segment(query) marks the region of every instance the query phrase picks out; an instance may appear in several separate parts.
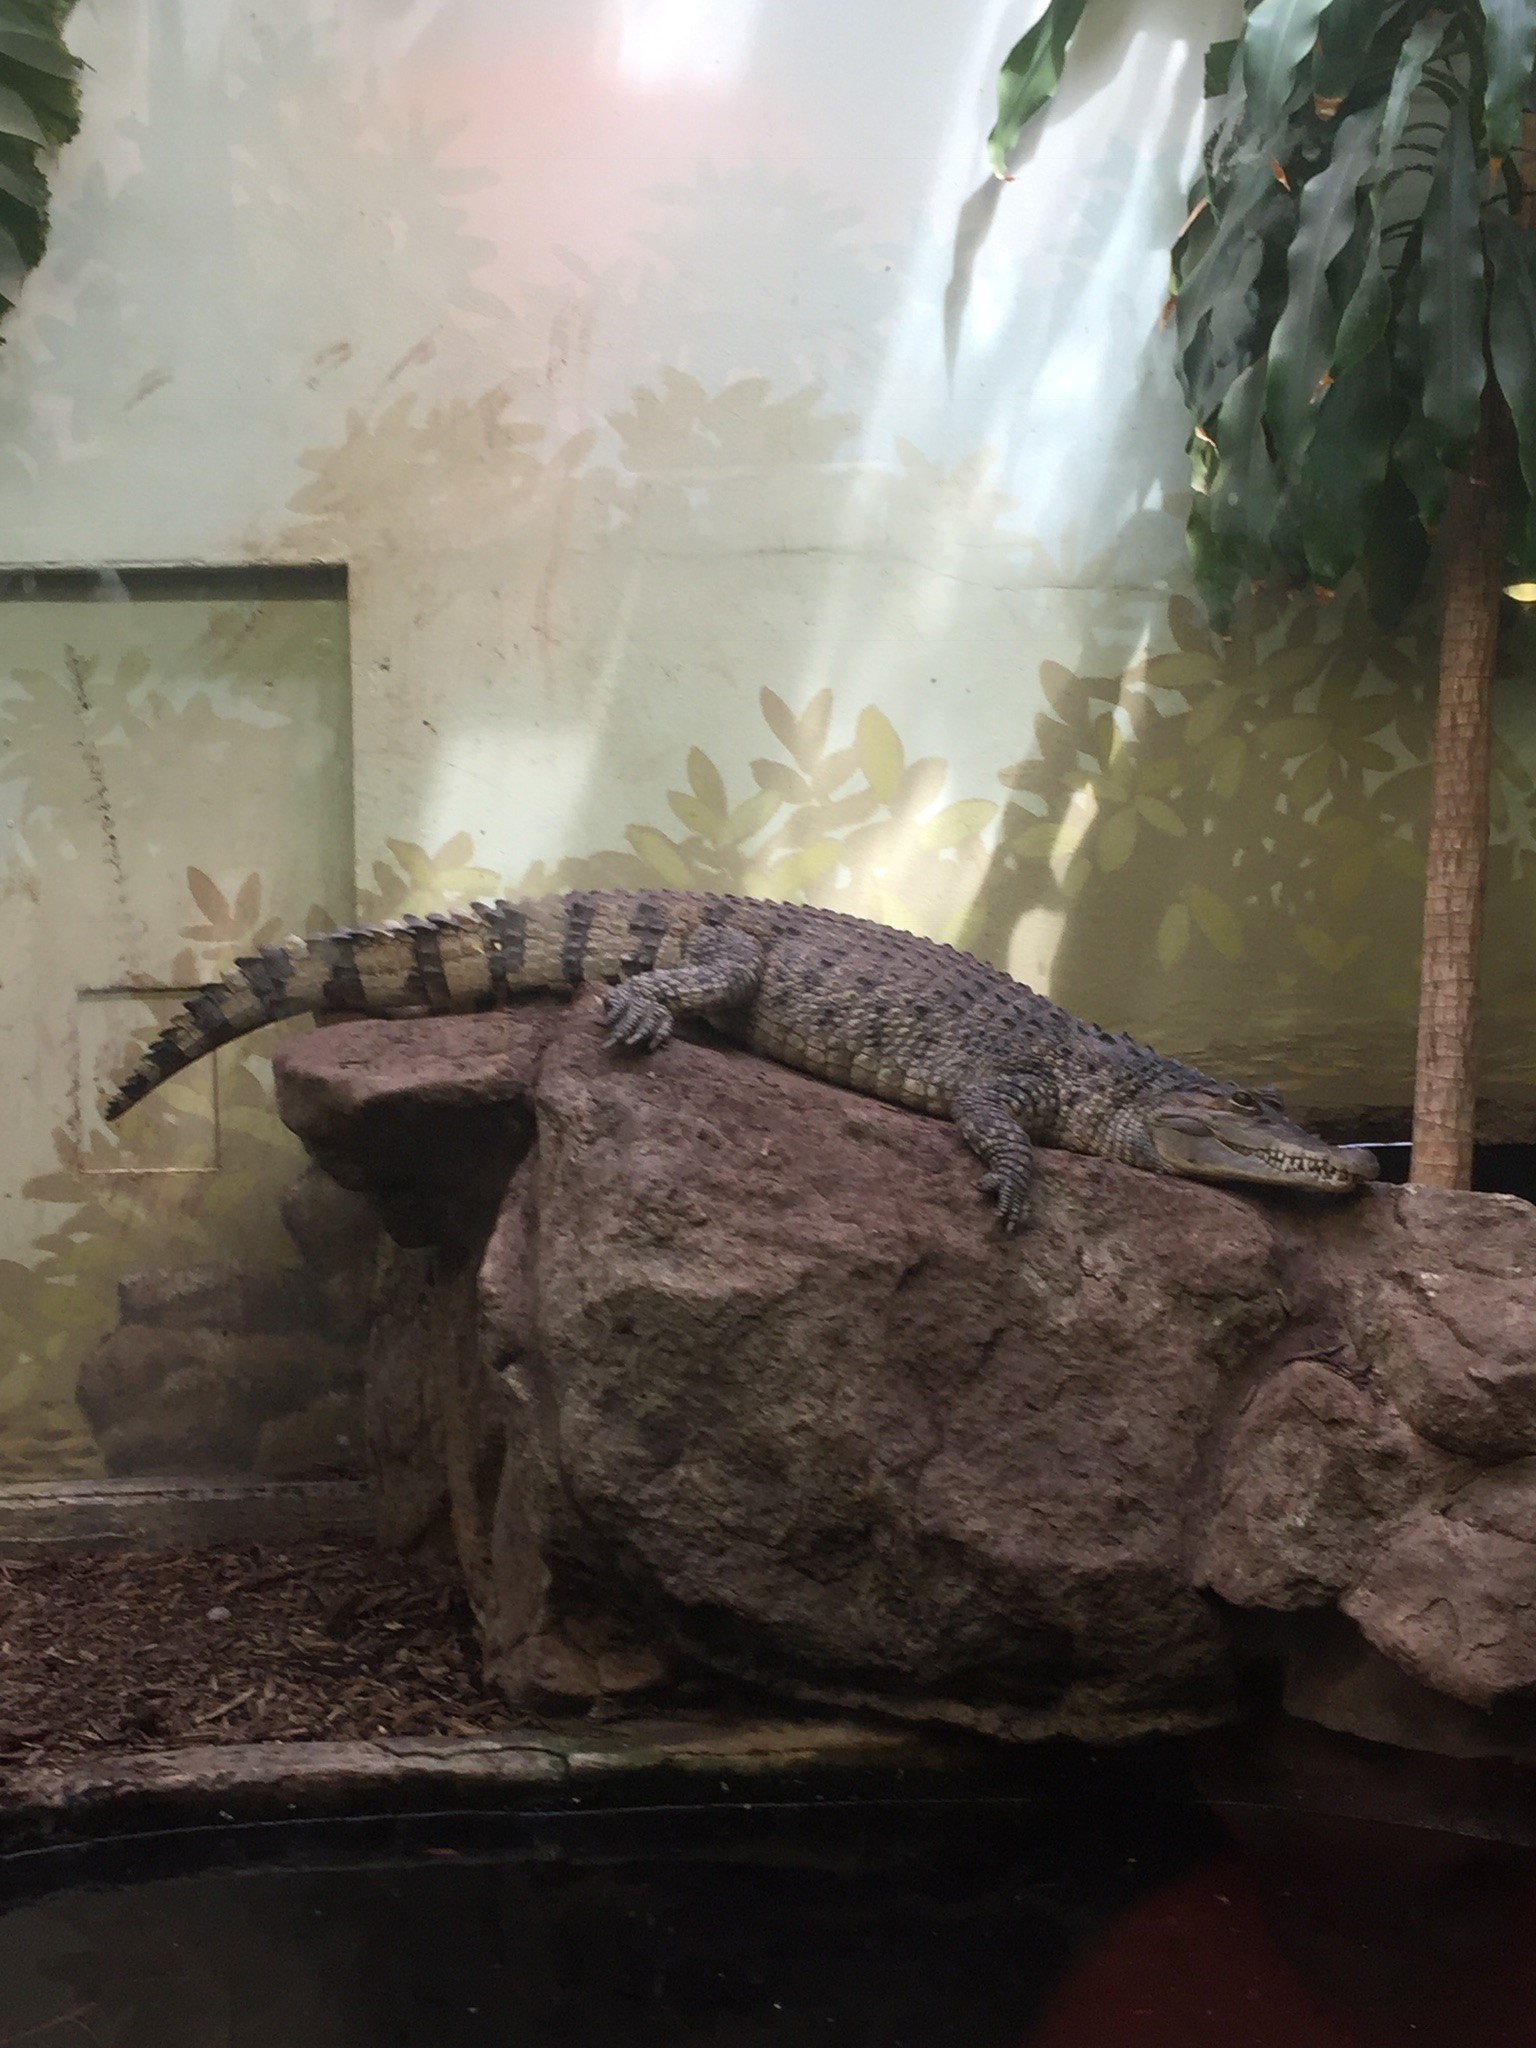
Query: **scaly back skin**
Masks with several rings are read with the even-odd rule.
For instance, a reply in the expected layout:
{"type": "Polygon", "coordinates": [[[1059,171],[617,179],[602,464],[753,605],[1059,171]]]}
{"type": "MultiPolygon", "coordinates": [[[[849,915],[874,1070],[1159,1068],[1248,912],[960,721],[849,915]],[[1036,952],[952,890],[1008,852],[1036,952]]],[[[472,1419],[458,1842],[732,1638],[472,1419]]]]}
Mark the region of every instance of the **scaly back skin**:
{"type": "Polygon", "coordinates": [[[278,1018],[304,1013],[385,1016],[450,1013],[494,1008],[524,992],[571,989],[588,981],[618,985],[608,1005],[610,1043],[653,1049],[665,1041],[677,1016],[699,1015],[750,1049],[835,1084],[954,1121],[990,1169],[987,1181],[1011,1227],[1021,1219],[1027,1197],[1030,1138],[1162,1171],[1130,1106],[1159,1090],[1222,1085],[1145,1047],[1086,1025],[1008,975],[952,948],[834,911],[730,896],[658,890],[581,892],[309,937],[262,950],[188,1000],[184,1013],[156,1041],[107,1107],[109,1119],[212,1049],[278,1018]]]}

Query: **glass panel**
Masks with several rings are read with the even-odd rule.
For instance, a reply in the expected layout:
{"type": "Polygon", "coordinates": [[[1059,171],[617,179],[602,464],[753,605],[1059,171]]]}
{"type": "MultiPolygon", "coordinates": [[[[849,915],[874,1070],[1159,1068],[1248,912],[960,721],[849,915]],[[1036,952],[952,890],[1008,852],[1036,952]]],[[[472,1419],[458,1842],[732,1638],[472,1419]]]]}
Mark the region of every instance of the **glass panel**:
{"type": "MultiPolygon", "coordinates": [[[[175,1340],[152,1338],[165,1289],[146,1283],[136,1297],[134,1334],[103,1355],[125,1275],[241,1265],[283,1270],[296,1262],[275,1199],[303,1161],[271,1107],[271,1031],[193,1069],[113,1128],[99,1116],[104,1089],[189,989],[224,972],[238,955],[294,929],[346,921],[352,911],[350,732],[345,588],[338,571],[13,573],[0,580],[0,959],[0,1047],[12,1085],[0,1215],[0,1481],[130,1470],[228,1470],[240,1431],[212,1446],[182,1416],[127,1430],[120,1412],[131,1382],[152,1405],[173,1373],[195,1373],[200,1341],[180,1282],[175,1340]],[[94,1429],[75,1401],[87,1362],[99,1382],[94,1429]]],[[[203,1273],[211,1329],[228,1318],[229,1287],[203,1273]]]]}

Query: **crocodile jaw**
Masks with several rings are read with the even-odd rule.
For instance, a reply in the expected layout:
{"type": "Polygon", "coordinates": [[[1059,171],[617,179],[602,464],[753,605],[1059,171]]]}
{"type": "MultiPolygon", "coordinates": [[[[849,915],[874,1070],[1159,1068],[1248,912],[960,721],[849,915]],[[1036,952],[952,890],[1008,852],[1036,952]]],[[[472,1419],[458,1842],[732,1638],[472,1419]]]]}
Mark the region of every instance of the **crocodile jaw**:
{"type": "Polygon", "coordinates": [[[1348,1194],[1377,1178],[1380,1169],[1374,1155],[1363,1148],[1336,1148],[1298,1127],[1267,1102],[1254,1098],[1208,1098],[1189,1092],[1148,1107],[1146,1129],[1163,1171],[1207,1181],[1348,1194]]]}

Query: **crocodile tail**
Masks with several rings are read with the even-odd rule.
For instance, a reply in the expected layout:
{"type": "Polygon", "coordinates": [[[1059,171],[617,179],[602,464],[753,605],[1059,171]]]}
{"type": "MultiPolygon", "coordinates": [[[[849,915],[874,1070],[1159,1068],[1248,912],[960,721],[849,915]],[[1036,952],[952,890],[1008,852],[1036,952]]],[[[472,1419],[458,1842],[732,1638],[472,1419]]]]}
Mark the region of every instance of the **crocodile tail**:
{"type": "Polygon", "coordinates": [[[375,1016],[452,1013],[497,1007],[513,993],[568,988],[585,981],[607,981],[676,958],[688,922],[687,898],[661,892],[585,892],[521,902],[472,905],[469,910],[288,940],[237,961],[231,973],[195,992],[110,1098],[102,1114],[111,1122],[155,1088],[219,1047],[277,1020],[303,1014],[375,1016]]]}

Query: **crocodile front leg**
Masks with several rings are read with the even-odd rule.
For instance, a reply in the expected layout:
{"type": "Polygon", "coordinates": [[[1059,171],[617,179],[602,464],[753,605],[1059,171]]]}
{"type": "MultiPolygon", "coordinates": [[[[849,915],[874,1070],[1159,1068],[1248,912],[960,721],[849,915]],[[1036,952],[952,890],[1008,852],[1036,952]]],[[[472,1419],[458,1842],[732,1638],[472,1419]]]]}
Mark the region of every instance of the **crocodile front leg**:
{"type": "Polygon", "coordinates": [[[685,961],[675,968],[645,971],[622,982],[608,994],[605,1003],[606,1045],[654,1051],[666,1043],[677,1017],[714,1014],[746,1006],[757,993],[764,965],[762,944],[744,932],[722,925],[703,925],[689,939],[685,961]]]}
{"type": "Polygon", "coordinates": [[[994,1196],[1004,1228],[1011,1233],[1020,1230],[1027,1219],[1033,1178],[1033,1149],[1029,1128],[1044,1129],[1055,1095],[1048,1082],[1023,1076],[992,1076],[960,1089],[951,1100],[949,1114],[963,1138],[989,1169],[979,1182],[982,1191],[994,1196]]]}

